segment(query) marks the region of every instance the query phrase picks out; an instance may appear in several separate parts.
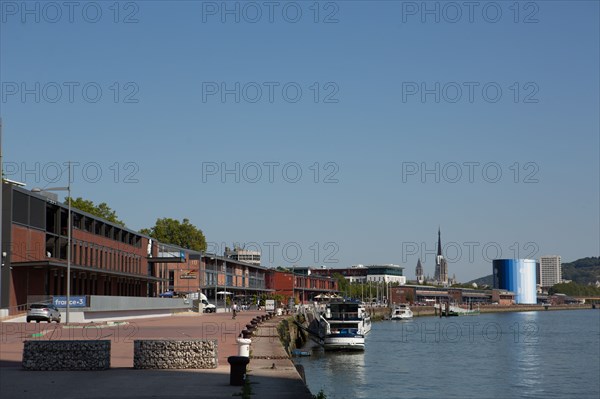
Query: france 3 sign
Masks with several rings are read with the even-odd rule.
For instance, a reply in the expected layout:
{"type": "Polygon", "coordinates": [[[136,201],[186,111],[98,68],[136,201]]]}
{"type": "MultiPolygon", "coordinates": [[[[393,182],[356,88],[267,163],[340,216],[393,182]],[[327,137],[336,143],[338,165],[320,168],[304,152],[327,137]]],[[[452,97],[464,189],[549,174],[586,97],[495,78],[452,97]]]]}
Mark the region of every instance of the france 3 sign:
{"type": "MultiPolygon", "coordinates": [[[[71,296],[69,302],[71,308],[82,308],[88,306],[87,301],[87,296],[71,296]]],[[[67,308],[67,296],[54,296],[53,299],[53,303],[55,307],[62,308],[67,308]]]]}

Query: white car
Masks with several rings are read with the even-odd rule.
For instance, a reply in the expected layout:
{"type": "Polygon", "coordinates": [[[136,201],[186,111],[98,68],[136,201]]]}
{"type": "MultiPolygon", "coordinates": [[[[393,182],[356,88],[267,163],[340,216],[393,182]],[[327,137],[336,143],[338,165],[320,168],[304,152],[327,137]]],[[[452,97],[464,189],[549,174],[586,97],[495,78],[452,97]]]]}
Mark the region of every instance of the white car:
{"type": "Polygon", "coordinates": [[[61,318],[61,314],[57,307],[52,304],[36,303],[29,306],[26,319],[27,322],[35,321],[39,323],[41,321],[46,321],[50,324],[53,320],[60,324],[61,318]]]}

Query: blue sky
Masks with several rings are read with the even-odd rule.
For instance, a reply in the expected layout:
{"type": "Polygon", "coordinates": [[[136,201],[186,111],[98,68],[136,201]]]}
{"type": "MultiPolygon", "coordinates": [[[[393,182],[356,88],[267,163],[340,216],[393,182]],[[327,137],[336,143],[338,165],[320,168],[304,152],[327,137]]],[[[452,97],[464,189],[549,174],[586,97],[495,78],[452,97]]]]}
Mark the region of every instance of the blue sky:
{"type": "Polygon", "coordinates": [[[65,185],[66,175],[57,180],[56,165],[74,160],[73,194],[99,202],[107,202],[132,229],[152,226],[157,217],[187,218],[204,231],[211,251],[236,243],[261,249],[265,265],[324,265],[343,268],[354,264],[394,263],[403,265],[411,278],[418,258],[422,257],[426,273],[433,274],[435,244],[439,225],[451,272],[463,281],[491,273],[491,258],[559,254],[566,261],[599,254],[599,129],[599,3],[595,1],[479,2],[470,10],[459,2],[346,1],[330,2],[273,2],[271,11],[263,2],[138,1],[132,2],[76,2],[71,11],[61,2],[1,2],[0,42],[1,115],[4,123],[4,166],[7,177],[27,183],[27,187],[65,185]]]}

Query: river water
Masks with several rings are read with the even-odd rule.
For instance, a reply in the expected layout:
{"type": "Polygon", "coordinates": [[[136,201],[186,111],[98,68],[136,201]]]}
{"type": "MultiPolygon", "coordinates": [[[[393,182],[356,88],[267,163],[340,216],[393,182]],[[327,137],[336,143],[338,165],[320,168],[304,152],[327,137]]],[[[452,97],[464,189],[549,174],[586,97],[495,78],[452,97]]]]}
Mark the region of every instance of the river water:
{"type": "Polygon", "coordinates": [[[600,310],[573,310],[485,314],[474,316],[442,318],[422,317],[407,321],[388,321],[376,322],[366,339],[366,351],[361,353],[325,352],[313,343],[306,346],[314,351],[312,357],[296,358],[294,363],[303,365],[308,385],[314,395],[322,389],[328,399],[372,398],[544,398],[600,398],[600,310]]]}

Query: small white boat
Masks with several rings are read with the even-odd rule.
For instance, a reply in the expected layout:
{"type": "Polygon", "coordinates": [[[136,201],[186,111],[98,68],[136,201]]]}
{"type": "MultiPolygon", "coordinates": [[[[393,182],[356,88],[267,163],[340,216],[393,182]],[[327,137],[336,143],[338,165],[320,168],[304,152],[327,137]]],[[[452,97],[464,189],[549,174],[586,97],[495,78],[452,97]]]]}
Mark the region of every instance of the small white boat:
{"type": "Polygon", "coordinates": [[[392,311],[391,319],[394,320],[401,320],[412,319],[413,317],[413,312],[412,312],[407,304],[401,304],[395,306],[392,311]]]}

